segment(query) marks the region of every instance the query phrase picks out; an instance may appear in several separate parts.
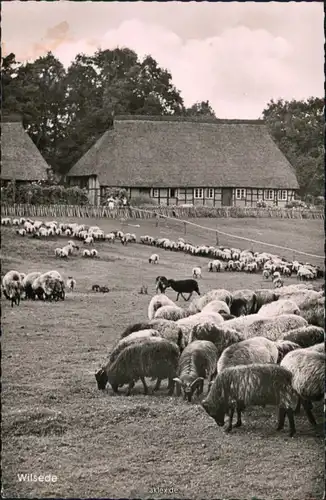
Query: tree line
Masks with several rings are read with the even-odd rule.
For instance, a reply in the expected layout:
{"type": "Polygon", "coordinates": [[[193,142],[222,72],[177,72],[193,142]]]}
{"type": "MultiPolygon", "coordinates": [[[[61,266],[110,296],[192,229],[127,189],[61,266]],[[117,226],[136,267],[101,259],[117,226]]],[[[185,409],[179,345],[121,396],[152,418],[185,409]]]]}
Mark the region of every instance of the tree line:
{"type": "MultiPolygon", "coordinates": [[[[160,67],[155,59],[149,55],[140,60],[135,52],[127,48],[117,48],[113,50],[99,50],[93,55],[78,54],[66,70],[62,64],[51,52],[31,62],[19,63],[13,53],[2,58],[2,114],[20,113],[25,128],[55,173],[64,175],[71,167],[107,129],[114,115],[155,115],[208,116],[216,118],[209,101],[196,102],[190,107],[186,107],[180,91],[173,85],[171,73],[167,69],[160,67]]],[[[262,113],[274,140],[295,168],[302,194],[310,193],[316,196],[323,194],[324,178],[324,137],[324,104],[322,99],[312,98],[305,101],[270,101],[262,113]]]]}

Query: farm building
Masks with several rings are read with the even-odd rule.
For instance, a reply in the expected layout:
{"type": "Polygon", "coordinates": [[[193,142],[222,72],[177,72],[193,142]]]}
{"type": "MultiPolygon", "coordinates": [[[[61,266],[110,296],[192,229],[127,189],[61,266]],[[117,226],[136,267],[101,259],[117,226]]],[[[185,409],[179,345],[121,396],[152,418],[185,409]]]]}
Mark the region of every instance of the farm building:
{"type": "Polygon", "coordinates": [[[20,117],[13,116],[6,118],[4,116],[1,124],[1,182],[4,184],[14,180],[18,183],[37,181],[42,180],[47,178],[47,170],[50,168],[38,149],[24,128],[20,117]]]}
{"type": "Polygon", "coordinates": [[[175,117],[122,116],[115,118],[110,127],[102,136],[70,170],[68,174],[69,184],[88,188],[91,203],[98,204],[104,196],[107,188],[126,188],[132,205],[133,198],[141,196],[154,199],[158,204],[167,205],[193,204],[219,207],[224,206],[256,206],[257,200],[264,200],[270,204],[284,205],[294,197],[294,193],[299,187],[294,169],[275,144],[262,120],[225,120],[199,119],[175,117]]]}

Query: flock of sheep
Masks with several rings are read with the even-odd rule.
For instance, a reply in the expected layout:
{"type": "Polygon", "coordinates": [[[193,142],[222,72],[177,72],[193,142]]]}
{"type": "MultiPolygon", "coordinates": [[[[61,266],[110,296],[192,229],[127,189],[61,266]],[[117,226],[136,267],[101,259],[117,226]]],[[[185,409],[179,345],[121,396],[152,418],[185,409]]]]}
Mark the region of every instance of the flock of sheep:
{"type": "MultiPolygon", "coordinates": [[[[292,437],[296,431],[294,416],[302,405],[311,424],[316,425],[312,404],[323,397],[325,388],[324,373],[325,354],[324,347],[324,328],[307,322],[307,311],[316,308],[324,314],[324,290],[317,291],[308,282],[283,287],[282,276],[291,276],[294,272],[300,280],[312,280],[323,276],[323,271],[317,266],[282,259],[275,255],[222,247],[192,246],[180,238],[177,243],[162,237],[157,239],[148,236],[140,236],[140,243],[168,250],[183,251],[194,255],[212,258],[207,267],[209,272],[229,271],[262,272],[265,278],[273,277],[274,289],[228,291],[224,289],[215,289],[201,296],[196,279],[174,280],[159,275],[156,280],[156,295],[150,300],[147,320],[128,326],[114,346],[105,365],[95,374],[98,389],[105,390],[108,381],[115,393],[124,385],[128,385],[127,395],[131,394],[136,382],[141,379],[145,395],[149,392],[145,378],[156,380],[154,391],[160,390],[161,380],[168,379],[168,394],[182,395],[190,403],[194,395],[201,396],[204,390],[204,381],[208,378],[208,388],[201,405],[219,426],[224,426],[226,414],[229,418],[226,431],[232,430],[234,411],[237,415],[236,427],[242,426],[241,413],[250,405],[273,405],[278,407],[278,430],[282,429],[287,416],[292,437]],[[180,307],[164,293],[169,287],[188,301],[194,291],[199,295],[186,307],[180,307]],[[189,293],[187,300],[183,293],[189,293]],[[276,282],[281,281],[281,288],[276,282]]],[[[64,247],[55,249],[55,256],[66,258],[80,249],[73,239],[82,241],[86,245],[93,245],[98,240],[114,242],[118,238],[123,245],[137,241],[136,235],[119,231],[106,234],[98,227],[88,227],[84,225],[3,218],[1,224],[19,226],[17,234],[43,238],[54,236],[72,237],[64,247]]],[[[65,288],[74,289],[77,282],[70,276],[66,284],[58,271],[34,272],[25,275],[13,270],[8,272],[2,280],[2,292],[12,305],[19,304],[21,298],[47,300],[65,300],[65,288]]],[[[84,250],[84,257],[97,257],[97,251],[93,248],[84,250]]],[[[193,278],[202,278],[202,271],[200,266],[193,268],[193,278]]],[[[159,254],[151,254],[149,263],[159,263],[159,254]]]]}
{"type": "Polygon", "coordinates": [[[66,284],[59,272],[54,270],[43,273],[39,272],[33,272],[26,274],[13,270],[11,270],[5,274],[2,280],[2,284],[1,291],[7,299],[11,301],[12,308],[14,304],[19,305],[21,298],[36,300],[34,299],[56,301],[65,299],[65,288],[72,290],[76,287],[76,282],[72,276],[68,277],[66,284]]]}
{"type": "MultiPolygon", "coordinates": [[[[182,395],[189,403],[195,394],[202,395],[204,388],[204,380],[208,379],[208,390],[200,404],[219,426],[224,426],[225,416],[229,417],[226,431],[232,430],[233,414],[237,413],[236,427],[242,425],[241,415],[247,406],[254,405],[262,406],[271,405],[277,406],[279,411],[278,430],[283,429],[286,415],[289,422],[291,437],[295,432],[294,414],[299,412],[301,403],[311,424],[317,425],[312,410],[312,402],[322,400],[325,386],[324,375],[325,352],[324,347],[324,328],[309,324],[303,317],[306,310],[316,306],[324,307],[324,291],[313,290],[311,284],[297,284],[274,290],[239,290],[232,293],[223,289],[213,290],[194,299],[187,308],[178,307],[164,292],[156,294],[150,301],[148,308],[148,320],[128,326],[114,346],[105,365],[95,373],[98,389],[105,390],[108,381],[115,393],[124,385],[128,384],[127,395],[130,395],[136,382],[141,379],[145,394],[149,394],[146,377],[156,380],[154,391],[159,390],[162,379],[168,379],[168,394],[182,395]]],[[[171,280],[158,276],[157,283],[163,280],[165,284],[171,280]]]]}
{"type": "MultiPolygon", "coordinates": [[[[218,247],[203,245],[193,245],[180,238],[176,241],[165,238],[156,238],[146,235],[139,238],[139,243],[171,251],[182,251],[191,255],[211,258],[207,265],[208,272],[217,272],[224,271],[256,273],[261,272],[265,280],[271,278],[275,288],[284,286],[284,277],[290,277],[295,274],[300,281],[314,280],[325,276],[322,267],[296,261],[289,261],[276,255],[265,252],[260,253],[249,250],[241,250],[236,248],[218,247]]],[[[6,217],[1,220],[2,225],[20,227],[16,232],[22,236],[29,235],[33,237],[44,238],[56,236],[70,237],[82,241],[84,245],[93,245],[97,241],[106,241],[112,243],[118,240],[124,245],[137,242],[136,234],[126,233],[117,230],[107,234],[97,226],[88,226],[76,223],[58,223],[54,221],[46,222],[22,218],[13,219],[6,217]]],[[[71,240],[63,248],[55,248],[54,252],[57,257],[67,258],[75,252],[79,252],[79,247],[71,240]]],[[[82,255],[86,258],[93,258],[98,256],[98,251],[94,249],[83,249],[82,255]]],[[[202,278],[202,266],[197,266],[192,269],[192,277],[197,278],[202,278]]],[[[149,257],[149,263],[158,264],[160,259],[159,254],[155,253],[149,257]]]]}

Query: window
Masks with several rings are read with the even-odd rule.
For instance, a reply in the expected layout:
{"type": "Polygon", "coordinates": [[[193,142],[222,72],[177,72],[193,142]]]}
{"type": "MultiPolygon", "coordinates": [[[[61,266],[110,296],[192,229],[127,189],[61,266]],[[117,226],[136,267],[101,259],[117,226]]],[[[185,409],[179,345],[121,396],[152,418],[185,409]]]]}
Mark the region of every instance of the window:
{"type": "Polygon", "coordinates": [[[283,201],[287,201],[287,190],[279,190],[278,193],[278,199],[283,201]]]}
{"type": "Polygon", "coordinates": [[[206,198],[208,198],[213,199],[214,197],[214,189],[212,188],[207,188],[206,193],[206,198]]]}
{"type": "Polygon", "coordinates": [[[195,188],[194,193],[194,198],[199,199],[203,198],[203,189],[201,188],[195,188]]]}
{"type": "Polygon", "coordinates": [[[274,200],[274,190],[265,190],[265,199],[268,200],[274,200]]]}
{"type": "Polygon", "coordinates": [[[246,189],[240,188],[242,189],[236,189],[236,199],[246,199],[246,189]]]}
{"type": "Polygon", "coordinates": [[[174,188],[170,188],[170,197],[172,198],[176,197],[176,192],[178,191],[174,188]]]}
{"type": "Polygon", "coordinates": [[[155,198],[158,198],[159,196],[159,190],[158,188],[154,188],[152,192],[152,196],[155,198]]]}

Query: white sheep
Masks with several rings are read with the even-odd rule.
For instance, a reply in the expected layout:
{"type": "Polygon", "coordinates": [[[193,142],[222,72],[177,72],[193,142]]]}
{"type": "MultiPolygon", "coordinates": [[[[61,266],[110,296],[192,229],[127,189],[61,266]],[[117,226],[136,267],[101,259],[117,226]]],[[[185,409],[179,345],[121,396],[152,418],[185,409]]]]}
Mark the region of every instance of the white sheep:
{"type": "Polygon", "coordinates": [[[150,301],[148,308],[148,317],[151,321],[153,319],[157,310],[161,307],[167,305],[176,307],[176,304],[164,294],[156,294],[158,295],[154,295],[150,301]]]}
{"type": "Polygon", "coordinates": [[[91,249],[90,252],[90,256],[93,257],[93,258],[98,256],[98,253],[96,249],[91,249]]]}
{"type": "Polygon", "coordinates": [[[92,245],[94,243],[94,239],[93,236],[86,236],[85,241],[84,239],[84,244],[92,245]]]}
{"type": "Polygon", "coordinates": [[[62,255],[62,249],[58,247],[56,247],[54,252],[56,257],[61,257],[62,255]]]}
{"type": "Polygon", "coordinates": [[[298,411],[300,407],[300,403],[302,403],[310,423],[315,426],[316,421],[312,413],[312,401],[319,401],[324,397],[325,391],[325,354],[311,349],[297,349],[285,356],[280,365],[292,373],[292,386],[300,398],[296,410],[298,411]]]}
{"type": "Polygon", "coordinates": [[[284,284],[284,282],[282,278],[280,277],[278,277],[273,279],[273,284],[274,288],[281,288],[284,284]]]}
{"type": "Polygon", "coordinates": [[[275,317],[263,317],[256,314],[250,314],[252,315],[243,316],[229,320],[224,322],[225,327],[241,332],[245,338],[250,338],[258,336],[262,336],[271,340],[282,340],[288,331],[297,328],[308,325],[308,322],[300,316],[291,314],[285,314],[275,317]]]}
{"type": "Polygon", "coordinates": [[[192,277],[195,278],[202,278],[202,274],[201,267],[199,266],[192,268],[192,277]]]}
{"type": "Polygon", "coordinates": [[[6,298],[11,301],[11,308],[15,303],[18,307],[20,303],[21,293],[23,289],[22,282],[22,278],[20,273],[16,271],[12,270],[12,271],[7,272],[3,278],[2,283],[2,289],[6,298]]]}
{"type": "Polygon", "coordinates": [[[295,314],[300,315],[300,310],[296,303],[292,300],[286,299],[281,299],[262,306],[256,315],[266,317],[271,317],[278,316],[284,314],[295,314]]]}
{"type": "Polygon", "coordinates": [[[213,271],[217,272],[221,271],[222,267],[222,265],[221,261],[217,260],[213,260],[208,263],[208,271],[214,272],[213,271]]]}
{"type": "Polygon", "coordinates": [[[1,219],[1,224],[4,225],[9,225],[7,226],[11,225],[11,218],[7,217],[1,219]]]}
{"type": "Polygon", "coordinates": [[[91,251],[86,249],[84,250],[83,251],[82,256],[85,257],[89,257],[91,256],[90,252],[91,251]]]}
{"type": "Polygon", "coordinates": [[[152,264],[158,264],[159,262],[159,255],[157,254],[152,254],[149,258],[149,263],[152,264]]]}
{"type": "Polygon", "coordinates": [[[165,319],[169,320],[176,321],[185,317],[187,317],[187,311],[178,306],[174,305],[166,305],[161,307],[155,312],[154,318],[157,319],[165,319]]]}
{"type": "Polygon", "coordinates": [[[228,306],[224,301],[218,300],[213,300],[210,302],[205,306],[203,308],[201,312],[204,313],[210,312],[214,312],[221,313],[222,312],[226,314],[230,314],[230,310],[228,306]]]}

